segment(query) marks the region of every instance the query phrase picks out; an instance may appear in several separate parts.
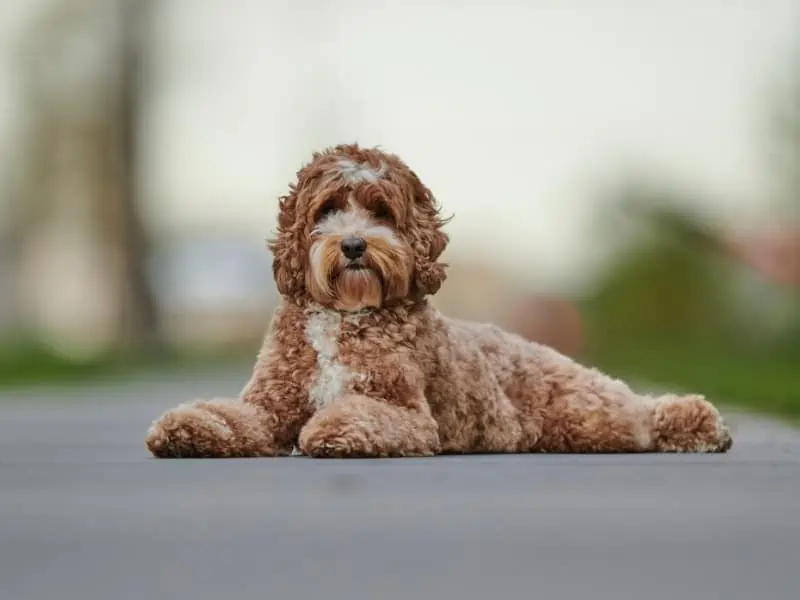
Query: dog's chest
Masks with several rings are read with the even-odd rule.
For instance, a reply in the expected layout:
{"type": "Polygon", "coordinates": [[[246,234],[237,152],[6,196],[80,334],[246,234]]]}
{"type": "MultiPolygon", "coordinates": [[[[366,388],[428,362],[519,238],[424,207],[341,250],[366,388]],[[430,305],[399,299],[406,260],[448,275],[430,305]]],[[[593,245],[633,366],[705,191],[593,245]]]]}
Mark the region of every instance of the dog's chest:
{"type": "Polygon", "coordinates": [[[347,392],[350,386],[354,381],[364,379],[363,374],[357,372],[343,363],[341,353],[342,315],[336,311],[321,310],[311,312],[308,316],[305,329],[306,339],[316,353],[317,360],[316,371],[309,388],[309,400],[319,410],[330,404],[347,392]]]}

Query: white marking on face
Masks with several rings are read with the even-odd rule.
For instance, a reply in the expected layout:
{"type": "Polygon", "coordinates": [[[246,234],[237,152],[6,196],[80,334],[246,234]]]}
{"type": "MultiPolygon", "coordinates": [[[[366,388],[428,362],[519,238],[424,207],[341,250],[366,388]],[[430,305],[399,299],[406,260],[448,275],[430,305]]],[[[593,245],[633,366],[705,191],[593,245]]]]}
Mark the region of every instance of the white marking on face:
{"type": "Polygon", "coordinates": [[[339,170],[344,179],[350,184],[363,183],[375,183],[386,173],[386,165],[382,164],[377,170],[369,165],[361,163],[357,163],[349,159],[340,159],[338,163],[339,170]]]}
{"type": "Polygon", "coordinates": [[[323,268],[323,258],[324,244],[317,242],[312,245],[310,252],[310,261],[312,269],[317,270],[323,268]]]}
{"type": "Polygon", "coordinates": [[[317,353],[317,373],[314,381],[309,391],[309,399],[317,409],[324,408],[342,396],[354,375],[351,370],[340,362],[338,338],[341,329],[342,315],[335,311],[320,308],[310,311],[305,329],[306,338],[317,353]]]}
{"type": "MultiPolygon", "coordinates": [[[[347,208],[343,210],[336,210],[325,217],[314,229],[314,233],[318,235],[335,235],[344,237],[355,236],[369,238],[381,238],[395,246],[400,244],[391,228],[375,220],[368,211],[356,203],[351,194],[348,200],[347,208]]],[[[312,249],[312,262],[314,259],[312,249]]]]}

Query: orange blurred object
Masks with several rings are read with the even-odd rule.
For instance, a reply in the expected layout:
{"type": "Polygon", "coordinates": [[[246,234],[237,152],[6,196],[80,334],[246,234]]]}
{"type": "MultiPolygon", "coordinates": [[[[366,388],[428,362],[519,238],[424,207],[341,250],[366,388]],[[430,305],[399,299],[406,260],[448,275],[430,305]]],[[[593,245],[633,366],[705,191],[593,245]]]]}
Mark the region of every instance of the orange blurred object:
{"type": "Polygon", "coordinates": [[[758,271],[761,275],[778,284],[792,286],[800,286],[800,229],[778,229],[771,231],[750,235],[730,236],[724,242],[725,249],[733,258],[758,271]]]}
{"type": "Polygon", "coordinates": [[[570,357],[577,357],[583,349],[583,331],[581,315],[575,305],[569,301],[562,298],[542,296],[526,296],[517,302],[510,315],[509,324],[510,329],[529,340],[545,344],[570,357]]]}

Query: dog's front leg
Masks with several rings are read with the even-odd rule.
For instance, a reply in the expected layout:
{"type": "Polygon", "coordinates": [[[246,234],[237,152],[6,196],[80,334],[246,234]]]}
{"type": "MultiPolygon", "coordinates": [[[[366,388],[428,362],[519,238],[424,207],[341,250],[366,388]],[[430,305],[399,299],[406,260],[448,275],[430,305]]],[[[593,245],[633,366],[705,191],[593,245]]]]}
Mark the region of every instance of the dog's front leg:
{"type": "Polygon", "coordinates": [[[293,378],[293,371],[287,367],[280,351],[264,353],[256,365],[252,378],[238,399],[198,400],[169,410],[153,423],[147,434],[146,445],[153,455],[160,458],[219,458],[281,456],[290,454],[303,424],[312,414],[304,388],[293,378]]]}
{"type": "Polygon", "coordinates": [[[160,458],[223,458],[269,456],[288,454],[291,448],[280,443],[273,426],[276,419],[260,405],[231,399],[215,399],[211,400],[199,400],[181,405],[167,411],[151,425],[146,438],[146,445],[153,455],[160,458]]]}
{"type": "Polygon", "coordinates": [[[410,407],[393,405],[382,399],[377,399],[358,394],[350,394],[339,399],[315,413],[300,432],[299,449],[308,456],[334,458],[357,457],[365,458],[374,457],[431,456],[441,451],[437,424],[431,415],[427,403],[423,400],[413,403],[410,407]]]}

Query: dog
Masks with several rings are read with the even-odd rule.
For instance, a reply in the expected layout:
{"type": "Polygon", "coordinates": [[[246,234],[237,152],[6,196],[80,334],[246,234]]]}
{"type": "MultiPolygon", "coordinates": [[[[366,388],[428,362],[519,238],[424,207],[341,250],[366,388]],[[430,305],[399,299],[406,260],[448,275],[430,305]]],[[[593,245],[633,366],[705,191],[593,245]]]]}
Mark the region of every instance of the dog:
{"type": "Polygon", "coordinates": [[[282,300],[273,315],[251,377],[238,399],[199,399],[168,411],[151,424],[145,444],[155,457],[267,457],[300,454],[311,457],[407,457],[477,453],[568,453],[727,452],[732,446],[732,436],[717,408],[700,394],[647,395],[634,392],[626,383],[575,361],[549,347],[523,339],[496,326],[453,319],[442,315],[429,301],[446,279],[446,265],[440,259],[450,239],[443,229],[448,221],[431,192],[401,158],[381,149],[343,143],[314,153],[280,201],[276,234],[267,241],[273,256],[273,275],[282,300]]]}

